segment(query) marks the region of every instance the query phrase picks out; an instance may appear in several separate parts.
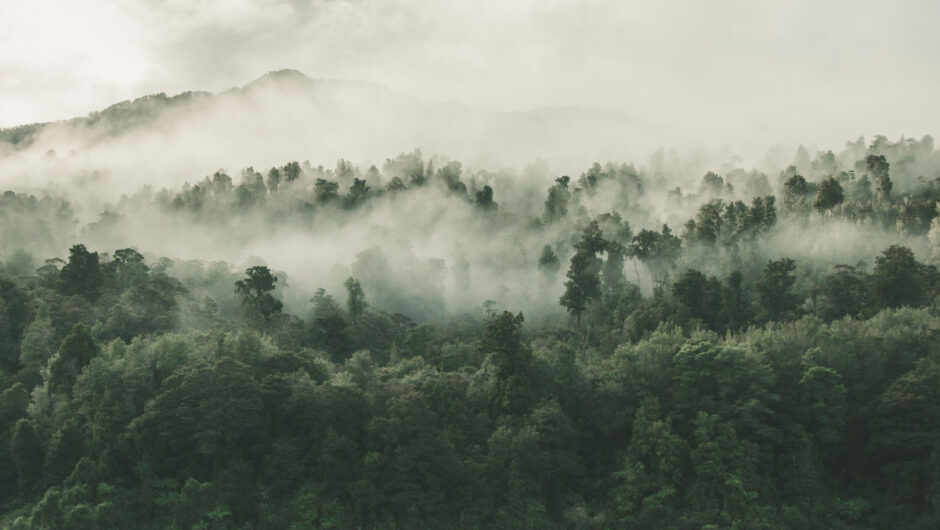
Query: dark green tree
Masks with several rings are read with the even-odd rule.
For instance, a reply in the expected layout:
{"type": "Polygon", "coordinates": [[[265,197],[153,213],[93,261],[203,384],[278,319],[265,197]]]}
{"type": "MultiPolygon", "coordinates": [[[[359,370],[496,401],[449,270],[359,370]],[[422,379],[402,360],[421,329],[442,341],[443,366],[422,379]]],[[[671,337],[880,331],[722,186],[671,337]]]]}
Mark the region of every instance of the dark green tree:
{"type": "Polygon", "coordinates": [[[81,324],[75,324],[68,336],[64,340],[56,353],[50,360],[48,366],[48,387],[50,392],[58,393],[71,394],[72,388],[82,371],[98,353],[99,349],[86,327],[81,324]]]}
{"type": "Polygon", "coordinates": [[[924,280],[925,273],[924,266],[918,263],[910,249],[900,245],[892,245],[876,258],[871,278],[874,291],[880,307],[917,306],[927,302],[930,292],[929,286],[924,280]]]}
{"type": "Polygon", "coordinates": [[[90,300],[95,300],[98,296],[102,281],[98,252],[89,252],[83,244],[78,244],[71,247],[68,263],[64,265],[59,274],[63,290],[68,294],[81,295],[90,300]]]}
{"type": "Polygon", "coordinates": [[[560,300],[561,305],[565,307],[577,320],[579,327],[581,323],[581,317],[589,302],[599,297],[601,293],[600,286],[600,277],[601,261],[595,254],[578,251],[572,258],[569,269],[566,275],[568,279],[565,283],[565,291],[560,300]]]}
{"type": "Polygon", "coordinates": [[[485,185],[481,190],[476,192],[475,199],[475,204],[479,207],[485,210],[492,210],[497,208],[497,204],[494,200],[494,195],[492,187],[488,185],[485,185]]]}
{"type": "Polygon", "coordinates": [[[794,316],[800,301],[799,297],[791,291],[796,279],[793,273],[795,269],[795,262],[787,257],[782,259],[768,262],[762,277],[757,284],[759,300],[763,310],[763,315],[765,319],[776,321],[794,316]]]}
{"type": "Polygon", "coordinates": [[[821,182],[817,190],[813,205],[816,209],[821,211],[828,210],[842,203],[844,198],[843,190],[841,185],[837,180],[832,177],[828,177],[821,182]]]}
{"type": "Polygon", "coordinates": [[[504,414],[519,414],[525,412],[532,404],[533,398],[530,377],[530,366],[532,362],[532,353],[524,342],[521,331],[524,320],[522,313],[514,315],[506,310],[499,314],[493,315],[486,323],[480,349],[481,353],[487,356],[494,368],[495,387],[493,391],[492,400],[498,412],[504,414]]]}
{"type": "Polygon", "coordinates": [[[871,315],[873,309],[868,275],[855,267],[844,265],[837,265],[834,273],[824,278],[820,291],[821,297],[818,304],[818,313],[825,320],[829,321],[848,316],[856,318],[865,318],[871,315]]]}
{"type": "Polygon", "coordinates": [[[239,280],[235,283],[235,292],[242,296],[244,305],[261,317],[266,325],[272,316],[281,312],[283,303],[272,295],[279,277],[272,274],[269,268],[265,266],[254,266],[246,269],[246,278],[239,280]]]}
{"type": "Polygon", "coordinates": [[[884,155],[875,155],[871,154],[866,157],[865,162],[865,167],[868,172],[873,178],[879,197],[883,199],[889,199],[893,188],[893,184],[889,176],[890,165],[884,155]]]}
{"type": "Polygon", "coordinates": [[[784,182],[784,204],[786,208],[792,211],[799,211],[804,209],[808,206],[807,203],[808,197],[811,191],[807,182],[804,177],[798,174],[793,174],[784,182]]]}
{"type": "Polygon", "coordinates": [[[744,328],[753,320],[753,313],[750,306],[750,301],[743,284],[743,274],[739,271],[733,271],[725,280],[721,290],[722,308],[723,313],[722,318],[728,330],[735,332],[744,328]]]}
{"type": "Polygon", "coordinates": [[[44,457],[40,440],[36,433],[32,423],[26,419],[20,419],[14,426],[9,444],[10,455],[17,473],[17,478],[19,497],[22,501],[27,501],[39,493],[42,482],[42,466],[44,457]]]}
{"type": "Polygon", "coordinates": [[[364,292],[359,281],[352,277],[345,279],[344,285],[347,292],[347,307],[351,320],[355,324],[357,320],[365,311],[369,305],[366,300],[364,292]]]}

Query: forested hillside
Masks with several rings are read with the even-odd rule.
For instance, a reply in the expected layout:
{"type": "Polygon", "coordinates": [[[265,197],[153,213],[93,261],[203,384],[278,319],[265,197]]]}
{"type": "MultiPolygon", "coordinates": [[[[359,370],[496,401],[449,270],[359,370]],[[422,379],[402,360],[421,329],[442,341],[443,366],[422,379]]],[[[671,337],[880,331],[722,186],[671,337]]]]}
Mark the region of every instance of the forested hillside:
{"type": "MultiPolygon", "coordinates": [[[[179,187],[145,188],[105,204],[62,186],[39,191],[6,190],[0,200],[0,527],[9,528],[940,528],[940,169],[933,139],[850,141],[841,152],[798,150],[790,165],[768,172],[727,163],[703,174],[661,152],[644,165],[597,163],[576,175],[555,174],[537,163],[521,171],[483,171],[414,150],[367,168],[342,159],[332,169],[294,161],[263,170],[217,171],[179,187]]],[[[6,137],[29,138],[26,128],[6,137]]]]}

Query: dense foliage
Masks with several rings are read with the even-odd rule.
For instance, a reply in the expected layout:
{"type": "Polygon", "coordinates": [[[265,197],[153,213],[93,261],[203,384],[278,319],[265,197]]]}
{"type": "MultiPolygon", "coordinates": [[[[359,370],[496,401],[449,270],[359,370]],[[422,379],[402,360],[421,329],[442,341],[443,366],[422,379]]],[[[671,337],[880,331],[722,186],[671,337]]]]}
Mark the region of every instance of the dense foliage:
{"type": "MultiPolygon", "coordinates": [[[[776,191],[764,174],[739,170],[705,175],[696,194],[669,189],[664,200],[695,207],[677,233],[659,219],[635,232],[626,218],[646,218],[657,183],[626,164],[590,167],[577,181],[556,177],[537,204],[507,183],[503,202],[498,179],[465,179],[455,161],[433,168],[416,151],[364,172],[341,160],[334,171],[293,162],[262,174],[248,168],[238,186],[222,171],[198,184],[146,196],[153,209],[190,226],[216,225],[249,215],[275,226],[305,220],[312,231],[327,213],[351,223],[372,205],[428,191],[468,209],[487,234],[536,249],[525,256],[528,287],[558,294],[536,319],[498,301],[478,299],[477,309],[447,306],[439,274],[447,273],[458,290],[483,259],[438,266],[432,260],[403,281],[377,249],[363,250],[338,292],[315,289],[301,312],[285,304],[287,275],[262,263],[237,271],[230,265],[146,256],[146,248],[95,249],[71,241],[66,259],[48,258],[41,266],[24,250],[4,252],[0,284],[0,526],[19,528],[938,528],[940,516],[940,276],[925,249],[940,238],[936,220],[940,184],[912,174],[940,177],[938,157],[927,137],[923,141],[877,142],[796,162],[780,174],[776,191]],[[814,259],[793,259],[777,244],[788,226],[804,229],[849,221],[897,239],[860,263],[843,263],[838,249],[814,259]]],[[[5,244],[35,238],[57,246],[74,223],[70,204],[60,198],[7,192],[0,199],[5,244]]],[[[84,228],[86,236],[118,230],[120,214],[110,210],[84,228]]]]}

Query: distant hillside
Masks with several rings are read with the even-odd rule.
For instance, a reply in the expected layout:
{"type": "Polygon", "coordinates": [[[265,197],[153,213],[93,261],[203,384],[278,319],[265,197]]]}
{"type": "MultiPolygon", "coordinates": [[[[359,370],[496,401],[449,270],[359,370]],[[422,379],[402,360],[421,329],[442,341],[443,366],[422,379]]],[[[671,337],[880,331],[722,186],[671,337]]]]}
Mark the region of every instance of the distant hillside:
{"type": "Polygon", "coordinates": [[[136,99],[119,102],[99,111],[93,112],[85,117],[78,117],[63,121],[36,123],[0,129],[0,140],[18,148],[25,148],[30,146],[42,132],[54,127],[65,127],[77,129],[92,130],[114,136],[137,127],[144,127],[150,125],[168,110],[189,105],[193,103],[207,101],[213,97],[209,92],[185,92],[174,96],[168,96],[163,93],[144,96],[136,99]]]}
{"type": "Polygon", "coordinates": [[[162,180],[195,177],[223,166],[231,169],[277,163],[292,159],[330,163],[341,157],[360,163],[377,163],[391,156],[417,148],[480,166],[497,167],[526,164],[539,158],[565,162],[576,168],[596,160],[621,159],[646,136],[624,114],[573,107],[555,107],[516,112],[494,112],[459,103],[426,101],[371,82],[315,79],[295,70],[279,70],[265,75],[245,85],[214,94],[190,91],[174,96],[156,94],[118,103],[90,115],[57,122],[32,124],[0,130],[0,161],[15,156],[21,165],[54,151],[59,174],[66,163],[78,169],[118,175],[130,172],[144,176],[150,170],[162,180]]]}

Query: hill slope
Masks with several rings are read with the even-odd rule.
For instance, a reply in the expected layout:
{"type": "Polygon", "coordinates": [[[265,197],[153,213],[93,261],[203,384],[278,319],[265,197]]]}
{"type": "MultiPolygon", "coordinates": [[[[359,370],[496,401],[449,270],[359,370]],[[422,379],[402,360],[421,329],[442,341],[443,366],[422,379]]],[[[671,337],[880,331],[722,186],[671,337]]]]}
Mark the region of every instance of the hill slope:
{"type": "Polygon", "coordinates": [[[161,183],[170,177],[192,178],[223,165],[230,169],[279,163],[289,158],[328,164],[342,156],[358,163],[377,163],[388,157],[417,148],[484,166],[521,165],[540,157],[578,167],[598,159],[624,157],[626,146],[634,145],[641,136],[629,119],[619,113],[591,111],[576,107],[542,108],[524,112],[493,112],[453,102],[443,103],[426,101],[368,82],[314,79],[294,70],[282,70],[264,75],[253,82],[214,95],[204,92],[187,92],[174,96],[158,94],[119,103],[87,116],[58,122],[33,124],[0,130],[0,156],[8,174],[35,170],[34,161],[55,150],[57,168],[71,167],[117,175],[159,174],[161,183]]]}

